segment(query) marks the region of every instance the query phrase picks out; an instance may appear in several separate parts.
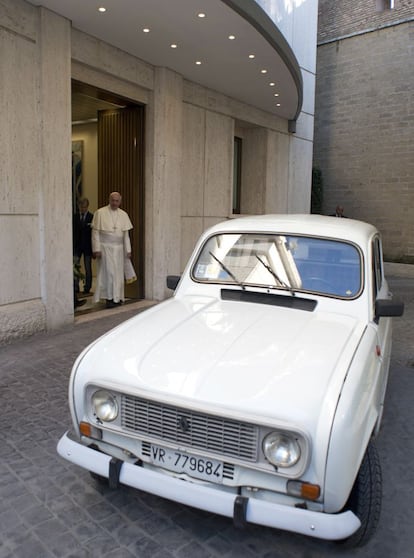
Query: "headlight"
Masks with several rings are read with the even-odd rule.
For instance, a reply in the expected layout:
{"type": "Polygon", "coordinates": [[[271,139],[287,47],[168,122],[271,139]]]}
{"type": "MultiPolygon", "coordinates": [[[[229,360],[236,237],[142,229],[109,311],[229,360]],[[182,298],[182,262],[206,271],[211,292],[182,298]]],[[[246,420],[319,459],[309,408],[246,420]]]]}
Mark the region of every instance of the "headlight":
{"type": "Polygon", "coordinates": [[[105,390],[99,390],[94,393],[91,398],[91,401],[94,413],[97,417],[99,419],[106,422],[110,422],[116,419],[118,415],[118,404],[114,396],[105,390]]]}
{"type": "Polygon", "coordinates": [[[299,461],[301,454],[300,446],[295,436],[287,433],[276,432],[272,432],[264,438],[262,448],[263,446],[263,452],[268,461],[277,467],[285,468],[293,466],[299,461]]]}

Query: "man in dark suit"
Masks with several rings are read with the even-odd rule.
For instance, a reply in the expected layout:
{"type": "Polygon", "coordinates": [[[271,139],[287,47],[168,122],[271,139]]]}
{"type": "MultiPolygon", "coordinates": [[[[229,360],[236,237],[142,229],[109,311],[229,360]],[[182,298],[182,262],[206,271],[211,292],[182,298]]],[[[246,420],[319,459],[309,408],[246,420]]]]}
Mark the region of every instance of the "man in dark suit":
{"type": "MultiPolygon", "coordinates": [[[[92,284],[92,271],[91,260],[92,256],[91,233],[91,224],[93,217],[93,213],[89,212],[89,200],[84,198],[79,201],[79,212],[74,215],[73,232],[73,242],[75,262],[79,264],[82,256],[85,271],[84,294],[89,294],[92,284]]],[[[79,293],[79,279],[74,289],[79,293]]]]}

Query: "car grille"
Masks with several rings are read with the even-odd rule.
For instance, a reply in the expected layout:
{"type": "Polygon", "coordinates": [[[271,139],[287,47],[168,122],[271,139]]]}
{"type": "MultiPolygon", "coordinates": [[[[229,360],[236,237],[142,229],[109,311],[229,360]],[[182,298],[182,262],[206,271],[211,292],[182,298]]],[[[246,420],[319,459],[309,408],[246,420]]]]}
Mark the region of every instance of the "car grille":
{"type": "Polygon", "coordinates": [[[148,400],[127,395],[122,395],[122,427],[127,431],[147,436],[157,440],[175,443],[196,449],[208,451],[223,456],[236,458],[244,461],[257,462],[258,434],[258,426],[217,416],[202,413],[183,408],[163,404],[148,400]]]}

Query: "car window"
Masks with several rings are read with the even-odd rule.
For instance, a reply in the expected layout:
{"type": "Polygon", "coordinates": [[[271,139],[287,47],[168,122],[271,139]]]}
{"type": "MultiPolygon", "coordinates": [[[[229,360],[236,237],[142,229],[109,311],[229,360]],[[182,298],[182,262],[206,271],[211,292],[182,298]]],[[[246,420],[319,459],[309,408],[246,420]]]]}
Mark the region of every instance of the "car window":
{"type": "Polygon", "coordinates": [[[356,246],[348,242],[316,237],[273,234],[240,233],[238,234],[223,234],[210,237],[204,244],[192,269],[192,279],[201,282],[228,284],[238,284],[243,287],[256,286],[272,289],[286,289],[319,293],[325,295],[352,299],[361,293],[362,277],[361,254],[356,246]]]}

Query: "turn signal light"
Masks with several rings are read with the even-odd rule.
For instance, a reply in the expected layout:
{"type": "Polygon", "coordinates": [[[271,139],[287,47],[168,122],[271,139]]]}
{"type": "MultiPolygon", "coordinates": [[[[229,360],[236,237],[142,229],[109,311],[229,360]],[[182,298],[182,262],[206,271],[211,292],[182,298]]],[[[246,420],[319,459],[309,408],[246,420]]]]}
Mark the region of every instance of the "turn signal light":
{"type": "Polygon", "coordinates": [[[299,497],[309,500],[317,500],[320,495],[320,487],[321,486],[305,482],[297,481],[290,480],[287,484],[287,490],[288,494],[299,497]]]}
{"type": "Polygon", "coordinates": [[[80,421],[79,428],[81,435],[91,438],[98,439],[102,439],[102,434],[101,430],[97,428],[86,422],[81,422],[80,421]]]}

